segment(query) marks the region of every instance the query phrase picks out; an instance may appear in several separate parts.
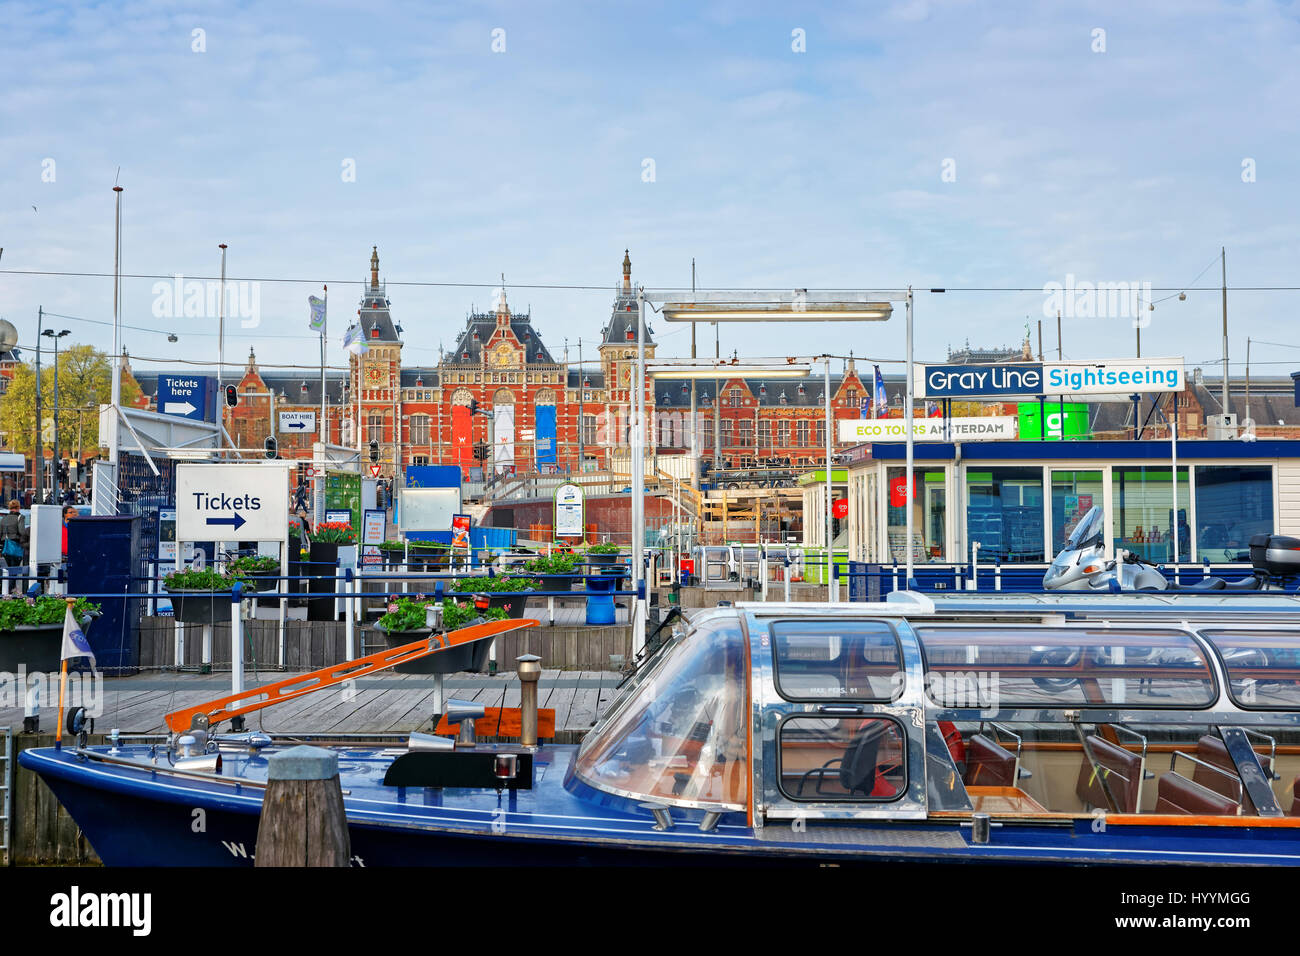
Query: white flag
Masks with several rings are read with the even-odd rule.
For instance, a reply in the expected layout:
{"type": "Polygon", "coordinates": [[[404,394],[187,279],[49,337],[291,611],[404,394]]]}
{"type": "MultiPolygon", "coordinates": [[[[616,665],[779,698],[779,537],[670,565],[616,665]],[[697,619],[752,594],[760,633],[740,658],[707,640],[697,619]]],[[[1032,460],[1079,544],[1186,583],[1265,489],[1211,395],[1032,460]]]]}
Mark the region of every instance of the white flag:
{"type": "Polygon", "coordinates": [[[311,316],[309,322],[309,327],[315,331],[322,331],[325,329],[326,317],[326,300],[313,296],[309,296],[309,304],[311,312],[311,316]]]}
{"type": "Polygon", "coordinates": [[[61,661],[83,656],[90,658],[92,669],[96,666],[95,656],[82,629],[75,619],[69,606],[65,612],[65,617],[61,661]]]}

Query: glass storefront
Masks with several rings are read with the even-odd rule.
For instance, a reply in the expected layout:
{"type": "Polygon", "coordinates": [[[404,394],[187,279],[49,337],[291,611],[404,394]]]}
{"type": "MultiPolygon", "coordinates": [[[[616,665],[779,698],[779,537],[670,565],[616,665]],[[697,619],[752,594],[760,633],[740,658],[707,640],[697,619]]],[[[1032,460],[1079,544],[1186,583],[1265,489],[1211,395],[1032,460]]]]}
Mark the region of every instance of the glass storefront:
{"type": "Polygon", "coordinates": [[[1208,558],[1213,562],[1249,561],[1248,544],[1251,535],[1273,532],[1274,525],[1272,467],[1268,465],[1212,466],[1195,466],[1198,558],[1208,558]]]}
{"type": "MultiPolygon", "coordinates": [[[[915,485],[913,503],[913,561],[917,563],[949,561],[945,553],[946,533],[946,497],[945,470],[941,468],[918,468],[913,471],[915,485]]],[[[890,467],[887,472],[888,490],[887,523],[889,560],[900,564],[907,561],[904,467],[890,467]]]]}
{"type": "Polygon", "coordinates": [[[1112,469],[1113,545],[1115,549],[1125,549],[1152,563],[1187,562],[1191,560],[1191,539],[1188,511],[1190,500],[1188,485],[1188,468],[1178,468],[1177,514],[1175,518],[1170,466],[1116,466],[1112,469]],[[1177,550],[1171,528],[1178,527],[1177,550]]]}
{"type": "Polygon", "coordinates": [[[1051,519],[1053,556],[1062,550],[1065,542],[1081,518],[1094,506],[1102,506],[1104,497],[1103,474],[1100,470],[1053,471],[1051,475],[1052,511],[1051,519]]]}
{"type": "Polygon", "coordinates": [[[968,543],[978,540],[980,560],[1000,560],[1006,563],[1041,563],[1045,561],[1044,542],[1043,472],[1041,467],[998,467],[966,471],[966,522],[968,543]]]}

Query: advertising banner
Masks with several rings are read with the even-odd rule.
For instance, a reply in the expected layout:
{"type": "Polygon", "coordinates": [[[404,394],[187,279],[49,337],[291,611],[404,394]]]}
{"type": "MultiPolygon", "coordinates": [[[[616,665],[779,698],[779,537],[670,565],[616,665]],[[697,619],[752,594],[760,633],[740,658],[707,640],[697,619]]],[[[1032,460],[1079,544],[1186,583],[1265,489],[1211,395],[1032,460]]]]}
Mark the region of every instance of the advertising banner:
{"type": "MultiPolygon", "coordinates": [[[[965,418],[913,418],[913,440],[931,442],[954,441],[998,440],[1016,439],[1017,435],[1017,420],[1009,415],[965,418]]],[[[906,441],[905,419],[843,419],[838,422],[838,441],[843,442],[906,441]]]]}
{"type": "Polygon", "coordinates": [[[1050,363],[1005,363],[982,365],[924,365],[915,367],[917,397],[934,399],[945,398],[985,398],[1047,396],[1071,396],[1182,391],[1186,388],[1183,358],[1166,359],[1112,359],[1087,362],[1050,363]]]}

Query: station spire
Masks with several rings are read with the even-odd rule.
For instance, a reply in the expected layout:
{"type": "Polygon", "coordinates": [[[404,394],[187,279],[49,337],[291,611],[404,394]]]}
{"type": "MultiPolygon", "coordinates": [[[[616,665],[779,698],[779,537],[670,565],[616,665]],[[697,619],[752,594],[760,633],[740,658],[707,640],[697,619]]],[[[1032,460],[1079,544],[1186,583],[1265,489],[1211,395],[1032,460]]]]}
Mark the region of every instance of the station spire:
{"type": "Polygon", "coordinates": [[[377,251],[377,246],[372,246],[372,255],[370,260],[371,272],[371,287],[377,289],[379,285],[379,259],[377,251]]]}

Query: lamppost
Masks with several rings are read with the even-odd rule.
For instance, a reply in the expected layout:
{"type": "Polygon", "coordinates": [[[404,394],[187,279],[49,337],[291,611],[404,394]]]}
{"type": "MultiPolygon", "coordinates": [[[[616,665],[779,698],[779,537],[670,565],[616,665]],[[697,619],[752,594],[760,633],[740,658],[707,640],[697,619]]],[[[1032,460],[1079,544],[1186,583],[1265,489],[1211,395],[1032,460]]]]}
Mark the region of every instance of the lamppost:
{"type": "MultiPolygon", "coordinates": [[[[812,291],[797,289],[784,293],[741,291],[720,291],[683,296],[675,292],[648,295],[643,288],[640,292],[642,327],[644,323],[644,303],[649,299],[661,300],[664,319],[671,322],[723,321],[736,322],[778,321],[790,323],[836,321],[882,321],[891,317],[894,302],[906,303],[906,331],[907,385],[904,414],[909,423],[906,429],[907,520],[907,575],[910,584],[913,568],[911,542],[913,525],[911,477],[913,465],[913,435],[910,425],[913,403],[912,322],[912,293],[910,289],[874,292],[856,291],[812,291]]],[[[643,450],[639,441],[633,441],[634,467],[634,533],[643,536],[636,497],[641,473],[643,450]]],[[[633,574],[641,574],[639,545],[634,554],[633,574]]],[[[640,373],[644,371],[641,336],[638,336],[638,364],[640,373]]],[[[828,492],[826,503],[828,529],[831,523],[832,496],[828,492]]],[[[827,540],[828,580],[831,576],[832,556],[827,540]]],[[[638,395],[644,395],[644,379],[638,381],[638,395]]],[[[638,630],[634,629],[634,642],[639,650],[638,630]]],[[[644,628],[638,621],[633,628],[644,628]]],[[[641,424],[638,419],[638,439],[641,424]]]]}
{"type": "Polygon", "coordinates": [[[58,424],[59,397],[58,378],[58,339],[70,334],[70,330],[62,330],[56,333],[53,329],[42,331],[41,335],[51,338],[54,344],[54,404],[53,427],[53,471],[51,480],[53,503],[60,504],[62,496],[62,486],[59,472],[60,456],[58,424]]]}

